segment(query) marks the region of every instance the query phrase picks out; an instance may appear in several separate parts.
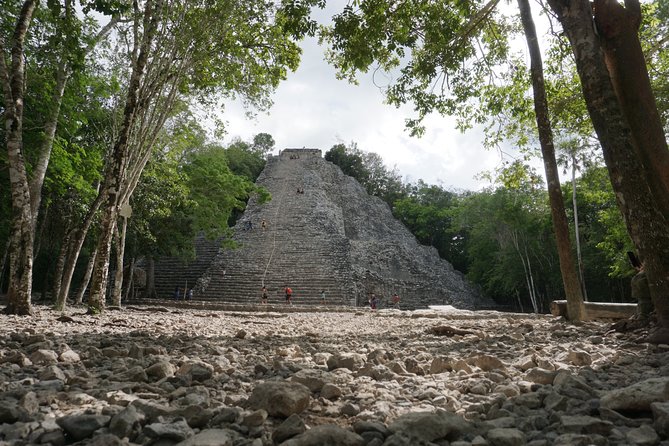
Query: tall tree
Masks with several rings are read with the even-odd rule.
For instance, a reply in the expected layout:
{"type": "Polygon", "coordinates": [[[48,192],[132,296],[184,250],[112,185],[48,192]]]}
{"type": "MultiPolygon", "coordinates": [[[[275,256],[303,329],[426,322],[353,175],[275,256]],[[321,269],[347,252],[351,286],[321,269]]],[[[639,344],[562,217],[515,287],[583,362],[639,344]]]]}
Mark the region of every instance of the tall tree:
{"type": "Polygon", "coordinates": [[[611,182],[628,230],[633,241],[645,263],[651,294],[661,327],[649,340],[653,342],[668,342],[669,337],[669,225],[653,196],[643,164],[636,155],[635,142],[629,125],[615,92],[605,61],[600,41],[593,26],[591,5],[585,0],[566,1],[562,0],[549,0],[550,7],[556,14],[571,45],[589,114],[600,141],[611,182]]]}
{"type": "Polygon", "coordinates": [[[133,128],[136,124],[140,100],[149,99],[140,97],[140,89],[144,78],[150,51],[153,47],[160,17],[165,6],[162,0],[147,0],[142,14],[137,1],[133,1],[133,6],[135,19],[133,31],[134,36],[131,60],[131,70],[121,126],[106,169],[102,191],[104,205],[100,223],[100,234],[97,245],[97,251],[88,303],[89,312],[98,313],[104,309],[105,303],[112,237],[117,225],[118,206],[125,204],[121,200],[123,181],[127,178],[129,157],[129,142],[133,128]]]}
{"type": "Polygon", "coordinates": [[[8,304],[5,311],[14,314],[28,315],[32,313],[31,302],[34,229],[34,215],[31,208],[30,187],[23,146],[23,120],[25,93],[25,43],[32,17],[38,2],[29,0],[24,2],[17,19],[9,45],[5,41],[4,35],[0,35],[0,81],[2,85],[4,100],[4,124],[9,166],[12,201],[12,229],[9,242],[10,274],[8,297],[8,304]],[[8,48],[11,56],[9,65],[6,58],[8,48]]]}
{"type": "MultiPolygon", "coordinates": [[[[36,72],[51,72],[54,79],[43,84],[44,89],[51,92],[43,103],[33,104],[40,108],[39,113],[33,110],[33,116],[44,115],[39,118],[40,132],[37,138],[32,130],[32,138],[27,139],[22,135],[19,145],[20,156],[10,156],[10,163],[16,166],[9,171],[23,171],[18,176],[24,178],[12,184],[22,188],[27,186],[27,190],[12,195],[14,209],[22,208],[24,200],[28,199],[30,208],[19,213],[15,212],[10,239],[11,264],[15,264],[9,276],[21,275],[10,280],[10,300],[6,312],[30,313],[31,278],[32,273],[34,233],[42,200],[42,190],[53,148],[65,90],[74,70],[102,38],[108,34],[115,20],[95,34],[93,29],[79,18],[74,0],[48,1],[46,7],[38,11],[39,2],[25,1],[17,17],[12,52],[12,60],[21,52],[21,56],[35,59],[36,72]],[[17,39],[25,40],[34,10],[39,12],[39,30],[31,41],[30,53],[22,43],[17,46],[17,39]],[[31,147],[24,147],[29,140],[31,147]]],[[[2,35],[0,46],[2,59],[0,73],[7,80],[14,75],[7,70],[6,49],[2,35]]],[[[17,84],[12,82],[2,82],[6,98],[18,93],[17,84]]],[[[8,153],[16,153],[15,149],[9,148],[17,143],[13,135],[7,135],[8,153]]],[[[24,73],[20,94],[25,96],[26,81],[31,73],[24,73]]],[[[108,9],[108,2],[102,1],[89,7],[108,9]]],[[[7,118],[14,113],[5,106],[7,118]]],[[[7,2],[7,8],[12,9],[14,2],[7,2]]],[[[22,109],[29,101],[21,99],[22,109]]],[[[18,67],[12,62],[12,72],[18,67]]]]}
{"type": "Polygon", "coordinates": [[[542,58],[535,27],[530,8],[529,0],[518,0],[519,9],[530,56],[530,74],[532,81],[534,97],[534,108],[546,178],[553,225],[558,251],[562,279],[567,302],[568,319],[577,321],[583,320],[586,316],[583,304],[583,293],[572,251],[571,242],[569,235],[569,227],[565,211],[555,152],[552,127],[550,122],[544,77],[542,58]]]}
{"type": "Polygon", "coordinates": [[[581,242],[581,233],[579,217],[577,193],[577,172],[595,164],[597,158],[590,148],[578,138],[574,137],[561,141],[558,145],[558,150],[560,153],[558,157],[558,164],[563,166],[563,174],[566,174],[569,168],[571,175],[571,209],[573,214],[574,236],[574,240],[576,248],[576,257],[578,264],[578,268],[582,291],[584,300],[588,301],[587,289],[585,278],[581,242]]]}

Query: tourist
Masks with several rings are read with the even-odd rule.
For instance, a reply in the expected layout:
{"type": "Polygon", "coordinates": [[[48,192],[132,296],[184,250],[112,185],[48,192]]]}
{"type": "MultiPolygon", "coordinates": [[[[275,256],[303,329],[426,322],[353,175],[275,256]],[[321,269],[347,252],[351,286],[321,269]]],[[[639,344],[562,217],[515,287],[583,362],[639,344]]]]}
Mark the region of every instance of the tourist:
{"type": "Polygon", "coordinates": [[[180,296],[180,291],[181,291],[179,286],[176,286],[174,292],[173,296],[174,300],[179,300],[180,296]]]}
{"type": "Polygon", "coordinates": [[[371,310],[374,311],[377,309],[379,302],[379,300],[375,294],[372,294],[370,305],[371,310]]]}
{"type": "Polygon", "coordinates": [[[322,306],[323,305],[325,305],[326,295],[326,294],[325,290],[322,290],[320,294],[320,298],[322,306]]]}
{"type": "Polygon", "coordinates": [[[192,300],[193,296],[193,288],[189,288],[187,292],[186,299],[188,300],[192,300]]]}
{"type": "Polygon", "coordinates": [[[267,304],[268,300],[268,295],[267,288],[264,286],[263,286],[261,291],[262,291],[261,303],[263,304],[267,304]]]}
{"type": "Polygon", "coordinates": [[[262,219],[261,223],[261,227],[263,231],[265,231],[267,227],[267,224],[265,219],[262,219]]]}
{"type": "Polygon", "coordinates": [[[285,294],[285,298],[286,304],[292,305],[292,294],[293,292],[291,288],[286,285],[284,287],[285,294]]]}
{"type": "Polygon", "coordinates": [[[399,293],[394,293],[391,299],[394,308],[395,308],[399,310],[400,308],[400,298],[398,294],[399,293]]]}

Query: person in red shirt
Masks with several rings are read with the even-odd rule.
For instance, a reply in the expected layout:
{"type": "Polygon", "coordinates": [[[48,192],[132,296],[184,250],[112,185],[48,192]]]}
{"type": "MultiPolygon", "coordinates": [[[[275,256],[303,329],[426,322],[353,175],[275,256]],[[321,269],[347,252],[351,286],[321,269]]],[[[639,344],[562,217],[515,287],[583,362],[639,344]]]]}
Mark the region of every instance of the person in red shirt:
{"type": "Polygon", "coordinates": [[[400,298],[398,294],[396,292],[392,297],[392,303],[395,309],[400,309],[400,298]]]}
{"type": "Polygon", "coordinates": [[[285,300],[287,304],[292,304],[292,294],[293,292],[291,288],[286,285],[284,286],[285,296],[285,300]]]}

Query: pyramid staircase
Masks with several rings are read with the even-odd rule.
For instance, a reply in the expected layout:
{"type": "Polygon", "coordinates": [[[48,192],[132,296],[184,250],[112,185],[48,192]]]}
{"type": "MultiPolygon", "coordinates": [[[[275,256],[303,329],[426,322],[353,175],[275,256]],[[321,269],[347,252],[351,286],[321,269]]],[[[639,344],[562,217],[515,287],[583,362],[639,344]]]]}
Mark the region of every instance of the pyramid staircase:
{"type": "Polygon", "coordinates": [[[212,240],[206,238],[202,235],[198,235],[194,241],[195,259],[190,261],[185,260],[177,257],[162,257],[155,262],[154,274],[156,294],[158,298],[165,299],[172,299],[174,295],[175,286],[184,289],[194,287],[197,281],[207,269],[218,253],[222,242],[220,239],[212,240]]]}
{"type": "Polygon", "coordinates": [[[236,249],[222,249],[198,283],[195,292],[197,299],[215,299],[227,302],[248,304],[260,301],[262,286],[267,287],[270,303],[284,303],[283,287],[287,284],[293,291],[294,304],[321,304],[320,291],[325,291],[327,305],[351,305],[354,294],[349,254],[349,242],[344,233],[343,217],[327,215],[327,225],[318,207],[323,198],[319,187],[310,187],[319,184],[319,180],[313,177],[315,164],[323,162],[320,150],[296,150],[286,149],[277,157],[271,158],[257,182],[268,189],[273,198],[268,202],[261,205],[251,198],[243,217],[235,225],[233,239],[236,249]]]}

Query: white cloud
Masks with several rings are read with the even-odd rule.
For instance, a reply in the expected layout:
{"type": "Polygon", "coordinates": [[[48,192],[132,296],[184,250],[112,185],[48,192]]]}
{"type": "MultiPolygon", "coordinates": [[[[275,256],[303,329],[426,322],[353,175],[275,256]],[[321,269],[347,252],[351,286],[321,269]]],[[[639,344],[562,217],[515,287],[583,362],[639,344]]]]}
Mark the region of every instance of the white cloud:
{"type": "Polygon", "coordinates": [[[426,134],[421,138],[411,138],[405,128],[405,119],[413,116],[410,105],[399,108],[385,104],[383,94],[374,84],[372,75],[360,76],[360,85],[352,85],[335,77],[335,70],[323,60],[323,49],[312,39],[304,42],[302,65],[279,86],[273,97],[274,103],[268,114],[260,114],[253,120],[247,119],[241,106],[237,102],[227,104],[223,117],[229,139],[237,137],[250,141],[255,134],[262,132],[271,134],[276,142],[277,149],[300,147],[320,148],[324,153],[337,143],[356,142],[361,150],[379,153],[389,168],[396,166],[403,177],[410,181],[421,179],[431,184],[441,184],[446,187],[472,190],[484,186],[481,181],[474,178],[477,173],[492,169],[499,164],[500,158],[497,152],[484,150],[482,146],[482,132],[474,130],[462,135],[455,127],[454,119],[440,116],[429,116],[426,121],[426,134]]]}

